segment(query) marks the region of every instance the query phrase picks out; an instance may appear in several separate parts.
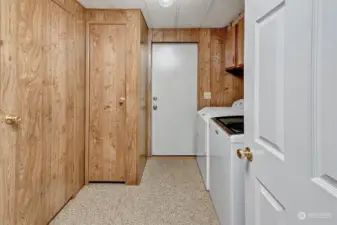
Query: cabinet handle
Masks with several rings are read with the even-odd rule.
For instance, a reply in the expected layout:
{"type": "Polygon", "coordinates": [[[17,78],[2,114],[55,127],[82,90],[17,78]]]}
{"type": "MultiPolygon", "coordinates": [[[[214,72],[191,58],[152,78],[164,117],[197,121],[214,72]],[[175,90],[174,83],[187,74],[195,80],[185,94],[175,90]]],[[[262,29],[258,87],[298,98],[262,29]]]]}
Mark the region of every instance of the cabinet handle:
{"type": "Polygon", "coordinates": [[[218,130],[215,130],[216,135],[218,135],[218,130]]]}

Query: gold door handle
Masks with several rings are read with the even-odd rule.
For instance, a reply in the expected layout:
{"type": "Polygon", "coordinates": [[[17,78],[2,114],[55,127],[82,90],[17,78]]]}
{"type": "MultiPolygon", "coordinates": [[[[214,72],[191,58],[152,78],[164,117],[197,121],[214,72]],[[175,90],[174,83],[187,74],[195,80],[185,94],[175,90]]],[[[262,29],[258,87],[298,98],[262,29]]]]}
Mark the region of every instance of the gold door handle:
{"type": "Polygon", "coordinates": [[[121,97],[119,101],[120,104],[123,104],[125,101],[126,100],[125,97],[121,97]]]}
{"type": "Polygon", "coordinates": [[[248,147],[246,147],[245,150],[238,149],[237,152],[237,156],[241,159],[247,158],[248,161],[253,161],[253,154],[250,148],[248,147]]]}
{"type": "Polygon", "coordinates": [[[20,116],[8,115],[6,115],[5,118],[5,120],[4,120],[6,124],[11,125],[16,125],[20,123],[22,119],[21,118],[20,116]]]}

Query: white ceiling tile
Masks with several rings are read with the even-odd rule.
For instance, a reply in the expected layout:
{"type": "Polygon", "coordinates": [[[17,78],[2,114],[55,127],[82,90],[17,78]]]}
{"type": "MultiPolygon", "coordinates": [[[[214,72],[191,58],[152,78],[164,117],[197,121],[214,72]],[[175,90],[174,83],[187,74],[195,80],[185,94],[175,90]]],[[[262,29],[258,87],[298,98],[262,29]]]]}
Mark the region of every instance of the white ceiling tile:
{"type": "Polygon", "coordinates": [[[175,12],[169,11],[153,10],[149,10],[148,13],[150,14],[151,22],[153,28],[171,28],[175,27],[175,12]]]}
{"type": "Polygon", "coordinates": [[[236,17],[237,17],[244,7],[244,0],[214,0],[213,4],[212,4],[207,16],[206,15],[205,19],[202,24],[202,27],[223,27],[227,25],[236,17]]]}
{"type": "Polygon", "coordinates": [[[193,28],[196,27],[200,27],[204,19],[207,14],[210,4],[211,6],[212,0],[180,0],[178,10],[179,8],[178,20],[178,24],[176,24],[180,27],[189,27],[193,28]]]}
{"type": "Polygon", "coordinates": [[[228,24],[231,20],[237,16],[244,6],[244,0],[175,0],[175,3],[171,7],[165,8],[161,7],[158,0],[77,0],[80,2],[87,8],[125,8],[142,9],[142,11],[149,27],[158,28],[177,28],[182,27],[186,28],[201,27],[222,27],[228,24]]]}

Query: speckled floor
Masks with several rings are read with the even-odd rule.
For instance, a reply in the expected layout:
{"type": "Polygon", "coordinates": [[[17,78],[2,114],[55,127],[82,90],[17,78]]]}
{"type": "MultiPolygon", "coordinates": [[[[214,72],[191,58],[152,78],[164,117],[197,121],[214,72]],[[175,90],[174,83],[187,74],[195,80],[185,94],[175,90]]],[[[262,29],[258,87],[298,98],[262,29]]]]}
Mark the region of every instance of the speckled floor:
{"type": "Polygon", "coordinates": [[[142,182],[140,186],[126,186],[122,184],[91,184],[83,188],[74,200],[70,201],[54,220],[49,224],[54,225],[219,225],[217,217],[212,205],[209,193],[205,191],[201,176],[197,167],[197,162],[193,159],[171,159],[155,158],[149,160],[144,173],[142,182]]]}

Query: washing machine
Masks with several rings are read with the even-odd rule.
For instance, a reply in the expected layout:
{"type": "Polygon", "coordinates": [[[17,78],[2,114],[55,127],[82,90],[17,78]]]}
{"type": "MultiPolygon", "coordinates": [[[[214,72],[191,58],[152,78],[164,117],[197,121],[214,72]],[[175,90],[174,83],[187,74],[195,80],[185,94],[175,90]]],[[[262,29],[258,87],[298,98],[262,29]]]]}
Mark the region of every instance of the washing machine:
{"type": "Polygon", "coordinates": [[[239,116],[244,114],[244,100],[242,99],[233,103],[232,107],[206,107],[198,111],[196,130],[196,153],[198,166],[200,170],[206,189],[210,190],[210,147],[210,132],[209,128],[210,120],[215,117],[228,116],[239,116]]]}
{"type": "Polygon", "coordinates": [[[220,117],[212,118],[210,124],[210,196],[221,225],[245,225],[245,209],[244,186],[244,169],[245,163],[237,157],[237,149],[244,149],[244,116],[226,116],[224,117],[220,117]]]}

